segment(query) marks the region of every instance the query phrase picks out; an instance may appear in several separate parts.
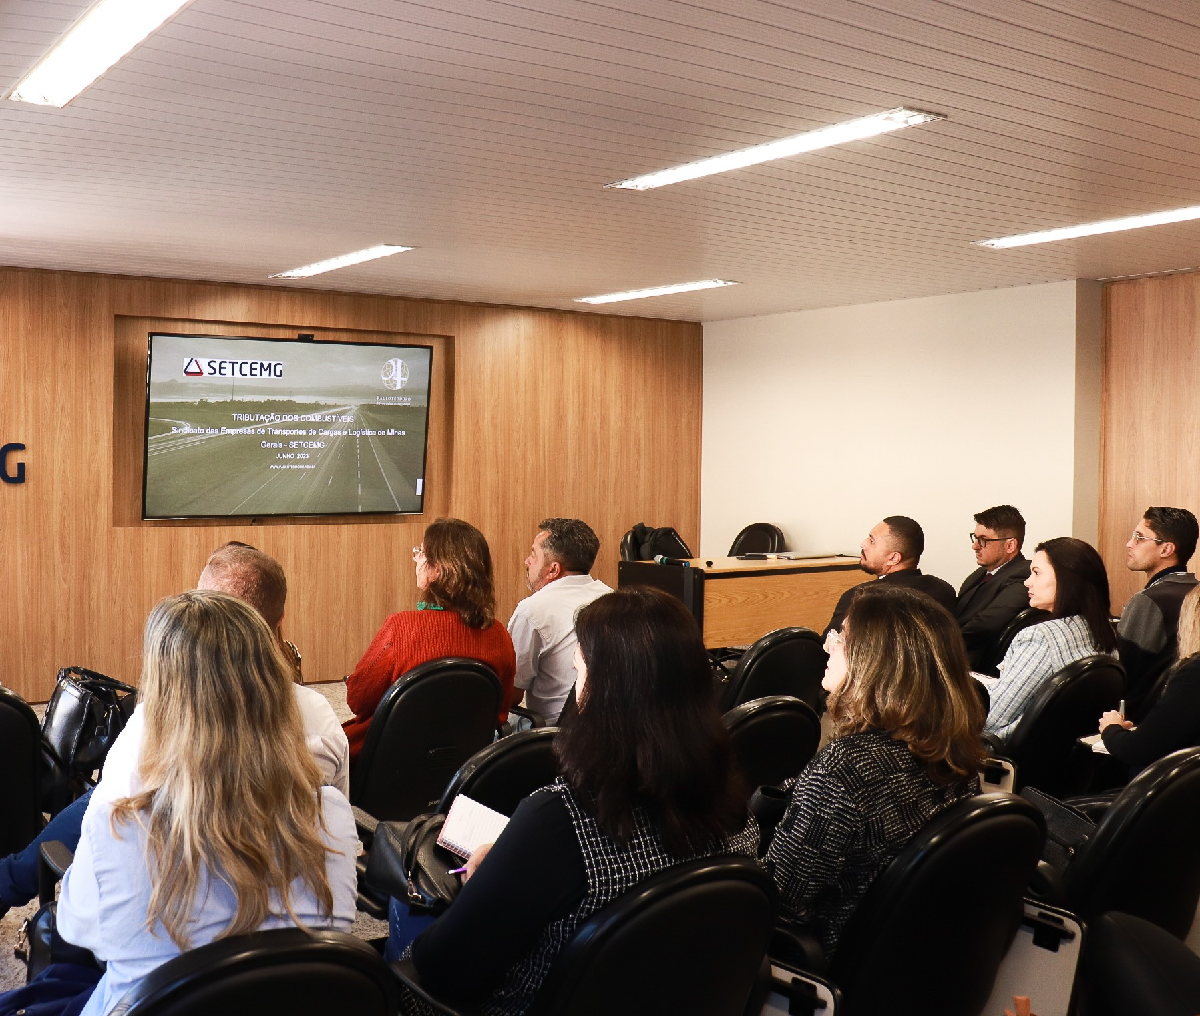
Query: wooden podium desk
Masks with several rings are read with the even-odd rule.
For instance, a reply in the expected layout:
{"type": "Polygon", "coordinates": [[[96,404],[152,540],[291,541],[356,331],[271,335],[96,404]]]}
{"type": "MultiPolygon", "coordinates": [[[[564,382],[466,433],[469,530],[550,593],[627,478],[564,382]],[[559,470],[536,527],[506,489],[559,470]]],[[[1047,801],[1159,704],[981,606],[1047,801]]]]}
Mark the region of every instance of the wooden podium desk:
{"type": "Polygon", "coordinates": [[[796,560],[691,559],[690,567],[621,560],[618,565],[618,587],[647,584],[679,597],[700,622],[706,648],[749,644],[771,631],[788,626],[802,626],[821,632],[828,621],[842,592],[870,577],[860,570],[858,557],[839,556],[796,560]]]}

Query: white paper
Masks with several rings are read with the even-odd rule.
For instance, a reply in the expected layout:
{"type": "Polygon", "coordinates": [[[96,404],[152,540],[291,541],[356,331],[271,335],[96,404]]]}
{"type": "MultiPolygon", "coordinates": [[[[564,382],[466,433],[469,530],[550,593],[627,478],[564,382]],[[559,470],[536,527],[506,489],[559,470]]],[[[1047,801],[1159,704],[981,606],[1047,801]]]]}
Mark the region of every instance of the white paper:
{"type": "Polygon", "coordinates": [[[437,840],[438,844],[463,858],[468,858],[473,851],[482,845],[494,843],[508,822],[508,817],[485,806],[462,794],[455,797],[437,840]]]}

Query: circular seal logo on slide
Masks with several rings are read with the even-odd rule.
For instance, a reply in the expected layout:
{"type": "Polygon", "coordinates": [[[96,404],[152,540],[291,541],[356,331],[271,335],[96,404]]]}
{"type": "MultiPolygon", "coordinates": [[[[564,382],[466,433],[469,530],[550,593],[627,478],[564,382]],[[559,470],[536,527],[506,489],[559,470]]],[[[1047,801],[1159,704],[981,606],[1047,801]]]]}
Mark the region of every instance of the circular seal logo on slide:
{"type": "Polygon", "coordinates": [[[380,376],[385,386],[392,390],[402,389],[407,384],[409,377],[409,370],[406,363],[397,357],[386,361],[380,376]]]}

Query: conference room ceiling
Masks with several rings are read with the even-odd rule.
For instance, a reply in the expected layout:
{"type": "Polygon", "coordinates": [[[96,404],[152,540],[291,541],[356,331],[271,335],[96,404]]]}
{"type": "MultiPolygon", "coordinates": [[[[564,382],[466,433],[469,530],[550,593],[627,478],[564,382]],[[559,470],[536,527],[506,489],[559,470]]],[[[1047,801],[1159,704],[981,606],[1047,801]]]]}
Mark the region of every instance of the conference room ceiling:
{"type": "MultiPolygon", "coordinates": [[[[1066,280],[1152,273],[1200,266],[1200,222],[1003,251],[972,246],[974,240],[1200,203],[1200,4],[1190,0],[879,0],[791,3],[760,0],[196,0],[65,109],[0,102],[0,264],[264,284],[269,274],[379,243],[412,244],[412,251],[287,286],[582,310],[576,297],[706,278],[736,280],[734,288],[604,306],[601,312],[705,320],[1066,280]],[[946,115],[945,120],[824,151],[647,192],[604,190],[608,182],[903,105],[946,115]]],[[[86,3],[63,0],[0,0],[0,91],[7,91],[81,13],[86,3]]]]}

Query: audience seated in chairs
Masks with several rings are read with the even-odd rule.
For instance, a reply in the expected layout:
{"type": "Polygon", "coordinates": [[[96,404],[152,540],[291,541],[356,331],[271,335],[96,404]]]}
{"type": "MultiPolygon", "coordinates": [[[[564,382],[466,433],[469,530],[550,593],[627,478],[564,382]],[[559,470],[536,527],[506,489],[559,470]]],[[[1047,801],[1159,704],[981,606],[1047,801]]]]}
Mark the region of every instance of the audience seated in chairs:
{"type": "MultiPolygon", "coordinates": [[[[256,608],[273,632],[276,642],[292,669],[292,690],[297,702],[307,744],[319,768],[324,783],[350,796],[349,753],[347,739],[329,703],[321,693],[300,683],[300,653],[283,636],[287,591],[287,579],[278,561],[254,547],[235,541],[220,546],[208,559],[197,581],[197,589],[228,593],[256,608]]],[[[74,851],[92,793],[88,792],[56,815],[25,850],[0,859],[0,916],[7,907],[22,905],[33,899],[38,891],[38,853],[41,842],[58,841],[74,851]]],[[[144,707],[139,704],[104,760],[103,778],[96,792],[110,801],[130,795],[142,740],[144,707]]]]}
{"type": "Polygon", "coordinates": [[[1018,632],[999,666],[999,677],[990,687],[991,705],[985,726],[986,733],[1003,740],[1015,729],[1031,699],[1043,682],[1072,662],[1097,653],[1114,653],[1117,641],[1109,618],[1110,598],[1105,565],[1095,549],[1082,540],[1063,536],[1039,544],[1032,560],[1030,577],[1026,581],[1031,607],[1052,611],[1053,618],[1018,632]]]}
{"type": "Polygon", "coordinates": [[[948,806],[979,793],[978,771],[984,755],[980,732],[985,711],[972,685],[961,635],[951,614],[922,592],[879,584],[864,587],[851,603],[840,637],[833,638],[825,682],[835,737],[791,785],[791,802],[775,831],[765,860],[780,892],[784,917],[812,928],[828,957],[834,952],[841,931],[874,879],[928,820],[948,806]]]}
{"type": "MultiPolygon", "coordinates": [[[[354,918],[356,836],[349,804],[337,790],[321,787],[321,773],[305,745],[300,713],[291,683],[292,669],[262,617],[242,601],[221,593],[194,591],[161,601],[147,620],[141,686],[145,720],[138,773],[132,796],[111,800],[94,797],[58,902],[57,927],[64,941],[90,950],[108,969],[93,973],[93,984],[61,999],[63,1011],[96,1016],[106,1013],[145,975],[183,951],[222,937],[295,924],[347,930],[354,918]]],[[[52,963],[39,978],[0,1001],[0,1011],[8,1011],[49,983],[64,984],[52,963]]]]}
{"type": "Polygon", "coordinates": [[[1178,619],[1178,661],[1165,677],[1165,685],[1156,703],[1135,726],[1116,711],[1105,712],[1100,719],[1100,732],[1105,747],[1111,756],[1128,767],[1130,778],[1155,761],[1181,748],[1200,746],[1200,586],[1193,586],[1183,600],[1178,619]]]}
{"type": "MultiPolygon", "coordinates": [[[[694,619],[678,600],[656,590],[635,587],[604,595],[582,609],[577,619],[578,712],[569,725],[561,728],[554,743],[563,776],[522,802],[490,852],[476,851],[468,865],[468,880],[450,908],[411,945],[411,956],[424,990],[455,1004],[486,1002],[487,1011],[517,1014],[527,1011],[560,949],[587,918],[651,876],[693,857],[731,852],[754,856],[758,831],[747,821],[746,796],[732,765],[729,739],[713,699],[706,654],[694,619]]],[[[387,957],[399,955],[413,926],[405,905],[394,899],[387,957]]],[[[416,999],[407,1011],[421,1011],[416,999]]]]}
{"type": "Polygon", "coordinates": [[[514,698],[515,652],[507,629],[495,620],[495,593],[490,549],[483,535],[470,524],[458,519],[438,519],[427,527],[421,544],[413,553],[417,585],[421,598],[416,610],[396,613],[388,617],[347,681],[347,704],[356,716],[343,725],[350,742],[351,760],[358,759],[372,718],[385,693],[398,678],[420,664],[444,657],[465,657],[479,660],[492,668],[500,679],[503,695],[497,725],[504,723],[514,698]]]}

